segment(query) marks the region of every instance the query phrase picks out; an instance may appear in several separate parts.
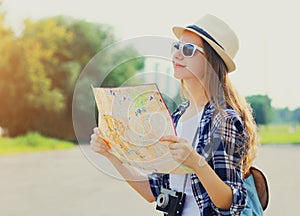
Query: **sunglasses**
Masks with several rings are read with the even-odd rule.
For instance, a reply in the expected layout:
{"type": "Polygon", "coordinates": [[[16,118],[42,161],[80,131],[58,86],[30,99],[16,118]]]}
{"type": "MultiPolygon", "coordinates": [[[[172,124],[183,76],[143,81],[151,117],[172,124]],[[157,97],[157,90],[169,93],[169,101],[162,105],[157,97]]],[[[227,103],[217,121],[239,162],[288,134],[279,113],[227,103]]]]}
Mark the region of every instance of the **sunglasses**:
{"type": "Polygon", "coordinates": [[[200,47],[191,43],[181,43],[177,41],[173,43],[171,49],[171,53],[174,54],[175,50],[180,50],[182,55],[185,57],[193,57],[193,54],[194,56],[196,50],[200,51],[201,53],[205,53],[204,52],[203,48],[200,47]]]}

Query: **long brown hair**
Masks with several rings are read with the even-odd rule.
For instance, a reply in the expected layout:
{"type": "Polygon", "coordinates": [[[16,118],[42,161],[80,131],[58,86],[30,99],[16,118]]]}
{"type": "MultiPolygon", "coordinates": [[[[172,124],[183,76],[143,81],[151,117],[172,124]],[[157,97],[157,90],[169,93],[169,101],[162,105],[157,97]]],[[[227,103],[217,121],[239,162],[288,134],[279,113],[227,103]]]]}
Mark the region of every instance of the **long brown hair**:
{"type": "Polygon", "coordinates": [[[257,146],[257,127],[252,114],[252,109],[245,99],[245,98],[240,95],[233,86],[230,81],[227,68],[224,62],[211,46],[203,39],[204,50],[205,56],[207,60],[207,63],[204,75],[204,78],[203,82],[205,93],[211,103],[215,106],[218,111],[222,112],[222,108],[221,104],[225,104],[223,102],[230,106],[240,114],[244,122],[247,133],[249,137],[247,144],[247,151],[242,159],[243,166],[242,171],[244,175],[246,174],[253,162],[256,156],[257,146]]]}

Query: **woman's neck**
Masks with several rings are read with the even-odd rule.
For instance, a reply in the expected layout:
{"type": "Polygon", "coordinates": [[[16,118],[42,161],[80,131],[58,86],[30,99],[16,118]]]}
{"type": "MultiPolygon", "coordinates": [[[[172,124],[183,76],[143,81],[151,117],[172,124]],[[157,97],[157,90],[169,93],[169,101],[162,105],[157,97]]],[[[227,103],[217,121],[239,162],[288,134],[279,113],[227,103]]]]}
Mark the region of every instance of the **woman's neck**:
{"type": "Polygon", "coordinates": [[[190,99],[190,107],[194,109],[198,109],[200,110],[207,104],[208,100],[203,87],[199,82],[196,83],[192,81],[184,81],[184,85],[188,95],[189,101],[190,99]]]}

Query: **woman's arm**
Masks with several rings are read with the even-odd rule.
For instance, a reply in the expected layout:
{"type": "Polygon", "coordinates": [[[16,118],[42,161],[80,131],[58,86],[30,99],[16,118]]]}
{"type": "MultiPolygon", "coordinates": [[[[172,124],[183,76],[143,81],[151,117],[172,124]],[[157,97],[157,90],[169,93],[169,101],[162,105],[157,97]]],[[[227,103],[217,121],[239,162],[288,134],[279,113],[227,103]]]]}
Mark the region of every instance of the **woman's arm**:
{"type": "Polygon", "coordinates": [[[236,213],[242,211],[245,205],[247,193],[243,186],[241,168],[241,161],[246,148],[246,137],[244,137],[244,131],[237,127],[242,124],[238,118],[227,118],[224,125],[218,129],[217,137],[216,137],[208,144],[212,151],[211,160],[213,164],[213,168],[205,161],[199,153],[195,151],[190,143],[184,138],[173,136],[167,136],[162,138],[161,140],[169,141],[173,142],[169,146],[172,155],[175,160],[194,170],[201,183],[207,192],[214,205],[215,210],[225,214],[230,213],[236,213]]]}
{"type": "Polygon", "coordinates": [[[99,132],[98,128],[94,128],[94,132],[91,136],[91,139],[90,143],[92,150],[108,158],[109,160],[117,170],[123,177],[133,189],[134,189],[144,198],[149,202],[154,202],[155,198],[151,191],[149,181],[147,176],[139,172],[135,169],[127,165],[122,163],[118,158],[111,153],[109,148],[107,144],[105,143],[106,141],[101,138],[99,132]]]}
{"type": "Polygon", "coordinates": [[[233,195],[232,188],[224,182],[208,164],[198,153],[194,151],[191,156],[196,163],[192,163],[194,164],[189,168],[192,168],[206,190],[213,203],[214,203],[217,208],[224,209],[228,209],[231,207],[233,200],[233,195]]]}
{"type": "Polygon", "coordinates": [[[184,138],[173,136],[166,136],[161,139],[161,141],[170,141],[172,142],[169,146],[172,155],[175,160],[194,170],[195,173],[199,179],[209,195],[214,204],[219,208],[224,209],[229,209],[232,203],[233,198],[232,191],[231,187],[223,182],[215,172],[201,156],[193,149],[191,144],[184,138]]]}

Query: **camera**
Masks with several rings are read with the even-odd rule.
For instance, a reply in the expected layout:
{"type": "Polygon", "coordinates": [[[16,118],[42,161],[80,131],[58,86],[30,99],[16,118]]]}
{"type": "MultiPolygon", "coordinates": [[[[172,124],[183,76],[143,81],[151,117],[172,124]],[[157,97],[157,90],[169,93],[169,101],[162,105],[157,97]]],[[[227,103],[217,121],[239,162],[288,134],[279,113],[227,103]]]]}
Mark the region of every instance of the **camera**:
{"type": "Polygon", "coordinates": [[[158,195],[157,200],[157,204],[156,209],[165,213],[169,216],[180,216],[182,212],[184,203],[185,201],[186,194],[181,192],[178,192],[176,191],[163,188],[161,188],[161,193],[158,195]]]}

